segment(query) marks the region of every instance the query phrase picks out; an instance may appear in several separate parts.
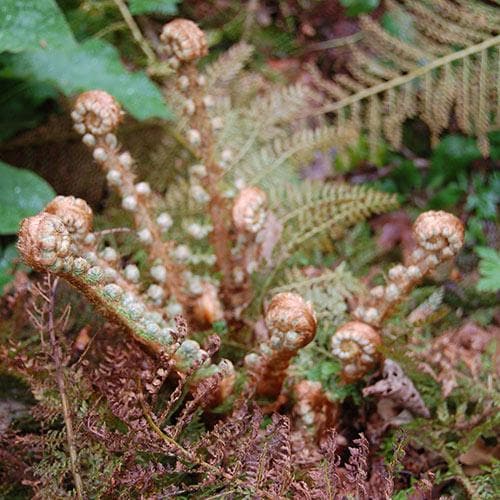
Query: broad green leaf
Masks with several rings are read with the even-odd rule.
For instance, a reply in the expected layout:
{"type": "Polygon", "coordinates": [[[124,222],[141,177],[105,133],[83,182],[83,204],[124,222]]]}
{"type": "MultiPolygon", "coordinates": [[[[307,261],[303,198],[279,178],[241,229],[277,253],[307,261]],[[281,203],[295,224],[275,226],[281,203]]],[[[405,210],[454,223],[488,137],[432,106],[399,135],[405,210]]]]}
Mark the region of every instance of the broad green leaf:
{"type": "Polygon", "coordinates": [[[86,90],[97,89],[105,90],[117,98],[132,115],[140,120],[155,117],[169,119],[173,116],[167,107],[159,90],[142,71],[132,72],[127,71],[121,62],[117,50],[109,44],[101,40],[88,40],[81,45],[49,50],[39,49],[25,52],[13,57],[8,58],[7,64],[3,71],[4,76],[48,82],[53,84],[67,95],[72,95],[86,90]]]}
{"type": "Polygon", "coordinates": [[[36,214],[42,210],[46,204],[54,198],[56,194],[50,185],[36,174],[29,170],[13,167],[0,161],[0,234],[4,235],[17,233],[20,221],[24,218],[36,214]]]}
{"type": "Polygon", "coordinates": [[[2,294],[4,286],[10,282],[13,278],[12,271],[12,265],[14,260],[18,255],[15,244],[13,243],[2,249],[0,247],[0,295],[2,294]]]}
{"type": "Polygon", "coordinates": [[[160,14],[169,15],[177,13],[178,8],[177,7],[181,0],[128,0],[130,12],[134,15],[156,13],[160,14]]]}
{"type": "Polygon", "coordinates": [[[44,47],[51,48],[75,46],[76,42],[64,16],[59,9],[55,0],[0,0],[0,52],[4,51],[17,52],[27,49],[44,47]]]}
{"type": "Polygon", "coordinates": [[[500,290],[500,252],[499,252],[492,248],[484,247],[476,247],[476,253],[480,256],[479,269],[481,277],[477,285],[477,289],[480,291],[493,292],[500,290]]]}

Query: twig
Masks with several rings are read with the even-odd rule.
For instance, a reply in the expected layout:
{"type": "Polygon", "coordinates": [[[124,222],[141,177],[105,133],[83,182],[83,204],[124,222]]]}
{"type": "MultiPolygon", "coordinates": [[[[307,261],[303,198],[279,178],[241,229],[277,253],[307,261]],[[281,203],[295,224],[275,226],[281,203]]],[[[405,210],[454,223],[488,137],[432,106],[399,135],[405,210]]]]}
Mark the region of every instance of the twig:
{"type": "Polygon", "coordinates": [[[242,35],[241,40],[244,41],[248,41],[251,35],[252,29],[255,23],[256,12],[259,6],[259,0],[250,0],[247,5],[246,9],[242,35]]]}
{"type": "Polygon", "coordinates": [[[134,38],[146,56],[150,64],[156,62],[156,56],[154,52],[151,48],[146,40],[143,36],[138,26],[123,0],[113,0],[116,5],[120,11],[123,18],[130,30],[134,38]]]}
{"type": "Polygon", "coordinates": [[[342,46],[353,44],[359,41],[363,38],[363,33],[359,32],[346,36],[327,40],[320,42],[314,43],[304,48],[304,52],[324,50],[341,47],[342,46]]]}
{"type": "Polygon", "coordinates": [[[102,38],[112,32],[128,28],[126,23],[122,21],[118,21],[110,24],[105,27],[94,34],[93,38],[99,39],[97,38],[102,38]]]}
{"type": "Polygon", "coordinates": [[[61,399],[63,410],[63,415],[66,429],[66,433],[70,459],[71,468],[75,486],[77,499],[83,500],[84,496],[83,482],[78,469],[78,462],[70,408],[66,392],[60,347],[57,342],[56,336],[54,319],[55,297],[59,278],[56,278],[52,284],[49,273],[47,279],[49,289],[48,314],[48,325],[49,335],[55,369],[55,375],[61,399]]]}

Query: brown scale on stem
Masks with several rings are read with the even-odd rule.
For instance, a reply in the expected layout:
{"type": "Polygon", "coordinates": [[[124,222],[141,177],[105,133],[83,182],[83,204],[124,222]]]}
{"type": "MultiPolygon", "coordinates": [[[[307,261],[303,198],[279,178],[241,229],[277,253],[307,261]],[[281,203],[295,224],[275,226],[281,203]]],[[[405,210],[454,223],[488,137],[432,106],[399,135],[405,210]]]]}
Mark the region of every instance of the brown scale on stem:
{"type": "Polygon", "coordinates": [[[245,357],[245,363],[254,382],[256,395],[270,397],[277,397],[281,392],[291,359],[296,355],[298,351],[312,341],[315,335],[317,326],[315,314],[310,304],[305,302],[299,295],[292,293],[280,293],[273,297],[267,309],[265,316],[266,325],[269,331],[269,342],[260,345],[260,353],[251,353],[245,357]]]}
{"type": "Polygon", "coordinates": [[[192,21],[185,19],[176,19],[164,25],[160,38],[164,45],[163,50],[168,57],[174,58],[180,63],[185,63],[194,61],[208,54],[208,47],[205,35],[201,29],[192,21]]]}
{"type": "Polygon", "coordinates": [[[442,263],[456,256],[464,242],[464,228],[462,222],[455,216],[443,211],[429,211],[420,215],[414,223],[413,232],[418,247],[413,251],[408,267],[400,264],[389,269],[387,286],[376,286],[371,289],[368,297],[362,299],[360,304],[352,314],[356,320],[348,323],[339,328],[331,340],[332,353],[342,361],[343,367],[342,375],[345,381],[354,381],[360,378],[380,360],[376,349],[381,343],[379,330],[381,325],[394,309],[426,275],[432,272],[442,263]]]}
{"type": "Polygon", "coordinates": [[[388,281],[386,286],[376,286],[371,289],[368,297],[364,298],[353,314],[355,318],[377,327],[381,325],[384,319],[388,317],[398,303],[402,301],[423,278],[435,270],[441,263],[452,258],[458,253],[464,242],[464,228],[462,222],[455,216],[443,211],[428,211],[418,217],[413,226],[413,235],[417,243],[417,247],[410,256],[410,261],[408,267],[401,264],[392,267],[388,273],[388,281]]]}
{"type": "Polygon", "coordinates": [[[320,382],[306,380],[302,380],[293,386],[293,394],[295,401],[293,412],[297,417],[297,421],[305,428],[310,431],[315,438],[319,441],[326,431],[336,425],[340,416],[340,410],[337,404],[333,403],[327,396],[323,390],[320,382]]]}
{"type": "Polygon", "coordinates": [[[339,328],[331,340],[331,350],[334,355],[340,359],[343,365],[342,376],[343,380],[347,382],[351,382],[356,380],[363,376],[368,370],[374,367],[380,358],[377,348],[381,345],[382,341],[379,332],[371,326],[365,323],[358,321],[351,321],[339,328]]]}
{"type": "Polygon", "coordinates": [[[117,284],[124,290],[139,293],[138,287],[136,285],[134,280],[130,280],[122,274],[119,264],[119,254],[111,247],[107,247],[101,252],[98,251],[97,237],[92,233],[93,219],[93,212],[89,205],[82,199],[76,198],[72,196],[57,196],[44,208],[44,212],[50,214],[57,216],[64,224],[72,240],[72,251],[75,255],[79,255],[86,258],[89,263],[104,270],[105,278],[117,284]]]}
{"type": "Polygon", "coordinates": [[[238,288],[233,282],[233,261],[231,252],[232,238],[229,222],[230,218],[230,208],[219,190],[218,184],[221,178],[222,170],[216,160],[214,147],[215,143],[212,125],[206,109],[206,96],[204,90],[204,76],[200,75],[196,67],[196,60],[207,54],[207,45],[205,36],[195,23],[184,19],[177,19],[167,24],[163,29],[161,38],[164,44],[164,50],[166,54],[171,56],[170,62],[175,66],[179,66],[177,83],[179,90],[185,97],[191,108],[190,119],[190,128],[187,132],[187,139],[197,156],[206,168],[206,174],[202,180],[203,185],[209,196],[208,208],[212,222],[213,229],[210,236],[210,241],[214,249],[217,267],[222,275],[221,292],[222,300],[228,312],[233,309],[234,290],[238,288]]]}
{"type": "MultiPolygon", "coordinates": [[[[239,193],[234,201],[232,208],[232,221],[237,234],[237,242],[233,257],[233,276],[235,283],[239,286],[237,302],[242,310],[252,297],[251,280],[251,274],[257,268],[262,255],[262,241],[259,241],[259,233],[264,227],[268,218],[267,196],[265,192],[256,187],[245,187],[239,193]]],[[[239,312],[237,308],[234,315],[238,317],[239,312]]]]}
{"type": "Polygon", "coordinates": [[[152,354],[172,359],[177,374],[182,377],[194,372],[193,391],[197,384],[207,383],[210,378],[214,393],[212,399],[215,405],[221,403],[220,398],[225,397],[232,391],[235,376],[231,361],[223,360],[217,365],[211,365],[211,355],[194,340],[184,338],[185,334],[179,335],[168,324],[157,310],[142,300],[141,296],[125,289],[115,282],[110,282],[106,277],[105,268],[90,264],[85,258],[74,253],[75,247],[71,236],[62,220],[56,215],[44,211],[35,216],[24,219],[19,232],[18,247],[23,260],[33,268],[42,272],[48,272],[64,279],[78,290],[113,324],[118,326],[142,345],[152,354]],[[197,370],[202,367],[207,369],[207,373],[197,370]]]}
{"type": "Polygon", "coordinates": [[[206,282],[202,283],[202,294],[194,300],[193,311],[194,318],[198,321],[200,325],[212,325],[215,321],[220,321],[224,319],[224,312],[221,304],[218,298],[217,289],[213,284],[206,282]]]}
{"type": "Polygon", "coordinates": [[[108,184],[117,191],[122,199],[122,207],[132,214],[139,239],[147,249],[151,266],[163,265],[168,279],[161,281],[160,296],[157,291],[155,298],[160,301],[171,296],[184,307],[184,313],[189,313],[190,301],[185,291],[182,275],[183,268],[170,257],[174,243],[162,240],[161,214],[156,220],[153,216],[153,203],[151,190],[148,184],[144,182],[135,183],[135,175],[132,171],[133,160],[128,152],[121,152],[114,132],[121,121],[123,114],[119,105],[112,96],[103,91],[96,90],[82,93],[76,101],[72,115],[75,130],[83,136],[82,141],[93,150],[93,157],[106,173],[108,184]]]}
{"type": "Polygon", "coordinates": [[[71,236],[74,241],[80,242],[84,241],[85,237],[91,232],[93,224],[93,212],[89,205],[82,199],[76,198],[72,196],[56,196],[44,209],[45,212],[56,215],[62,220],[71,236]]]}

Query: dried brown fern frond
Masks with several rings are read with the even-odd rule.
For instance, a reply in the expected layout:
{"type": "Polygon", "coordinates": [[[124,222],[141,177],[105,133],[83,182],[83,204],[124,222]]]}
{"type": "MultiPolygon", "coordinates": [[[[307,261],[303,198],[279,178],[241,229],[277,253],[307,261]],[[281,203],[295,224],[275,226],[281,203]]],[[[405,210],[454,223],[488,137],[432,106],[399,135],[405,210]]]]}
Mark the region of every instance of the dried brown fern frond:
{"type": "Polygon", "coordinates": [[[453,112],[459,127],[465,134],[477,136],[479,149],[486,157],[489,152],[487,132],[498,126],[500,93],[499,86],[500,37],[499,32],[500,14],[483,1],[455,2],[451,0],[441,0],[430,2],[423,0],[385,0],[388,12],[411,20],[406,41],[391,35],[369,17],[362,17],[362,39],[352,50],[352,57],[347,68],[349,73],[335,76],[334,82],[321,82],[319,87],[335,100],[322,108],[322,112],[335,112],[339,123],[348,123],[358,130],[367,130],[371,153],[375,153],[377,143],[384,137],[394,148],[399,149],[401,145],[403,124],[408,118],[419,117],[429,126],[433,144],[448,126],[453,112]]]}
{"type": "Polygon", "coordinates": [[[363,500],[374,499],[389,500],[394,487],[392,471],[382,466],[375,461],[370,459],[370,449],[369,442],[363,434],[353,441],[354,446],[349,447],[349,459],[342,467],[341,457],[337,449],[337,435],[335,429],[331,429],[323,441],[320,448],[323,460],[310,469],[304,481],[293,482],[292,486],[295,498],[339,500],[346,498],[353,498],[363,500]]]}

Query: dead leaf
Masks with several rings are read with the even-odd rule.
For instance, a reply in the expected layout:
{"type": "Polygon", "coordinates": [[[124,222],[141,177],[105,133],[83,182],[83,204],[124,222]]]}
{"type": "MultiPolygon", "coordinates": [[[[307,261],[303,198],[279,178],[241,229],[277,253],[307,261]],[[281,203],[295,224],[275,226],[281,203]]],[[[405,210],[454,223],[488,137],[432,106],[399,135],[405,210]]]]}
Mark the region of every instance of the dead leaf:
{"type": "Polygon", "coordinates": [[[492,464],[493,459],[500,460],[500,443],[496,442],[493,446],[488,446],[482,438],[479,438],[469,450],[459,456],[459,460],[464,466],[465,473],[470,476],[485,473],[481,470],[480,466],[492,464]]]}

